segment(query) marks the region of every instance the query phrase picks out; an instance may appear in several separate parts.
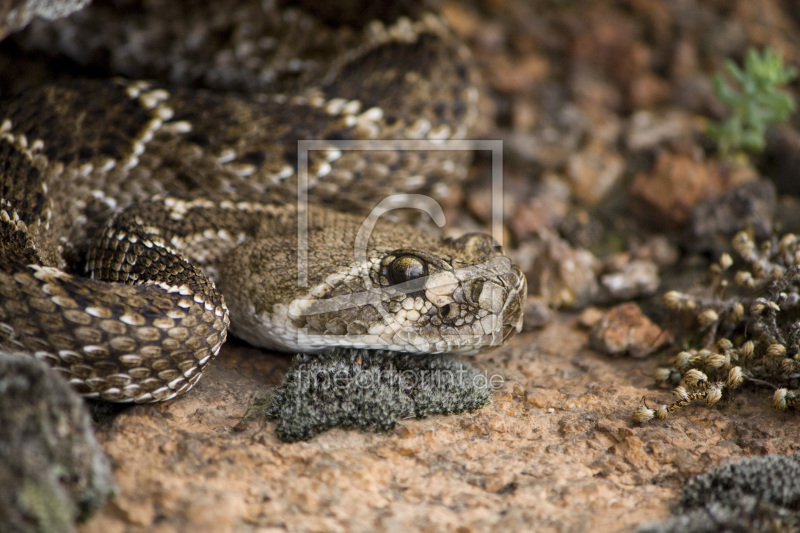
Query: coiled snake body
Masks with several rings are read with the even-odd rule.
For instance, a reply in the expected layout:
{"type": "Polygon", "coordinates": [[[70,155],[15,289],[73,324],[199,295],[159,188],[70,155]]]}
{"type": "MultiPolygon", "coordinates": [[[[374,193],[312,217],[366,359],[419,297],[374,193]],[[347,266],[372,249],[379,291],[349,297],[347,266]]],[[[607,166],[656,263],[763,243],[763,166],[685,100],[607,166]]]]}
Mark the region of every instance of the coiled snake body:
{"type": "Polygon", "coordinates": [[[412,18],[402,16],[362,27],[359,46],[321,66],[315,84],[302,85],[297,76],[293,95],[256,93],[245,95],[158,86],[154,82],[70,80],[25,89],[19,96],[0,100],[0,348],[28,352],[60,369],[81,394],[112,400],[142,402],[166,400],[189,391],[221,347],[228,330],[258,346],[311,352],[343,345],[424,353],[473,353],[502,343],[521,327],[525,278],[487,235],[469,234],[459,239],[444,239],[410,225],[379,220],[361,247],[357,241],[367,212],[391,192],[443,194],[463,172],[457,153],[342,150],[311,151],[308,160],[308,208],[298,201],[298,139],[464,139],[475,116],[476,90],[463,52],[437,17],[424,13],[412,18]],[[298,213],[308,221],[307,242],[298,243],[298,213]]]}

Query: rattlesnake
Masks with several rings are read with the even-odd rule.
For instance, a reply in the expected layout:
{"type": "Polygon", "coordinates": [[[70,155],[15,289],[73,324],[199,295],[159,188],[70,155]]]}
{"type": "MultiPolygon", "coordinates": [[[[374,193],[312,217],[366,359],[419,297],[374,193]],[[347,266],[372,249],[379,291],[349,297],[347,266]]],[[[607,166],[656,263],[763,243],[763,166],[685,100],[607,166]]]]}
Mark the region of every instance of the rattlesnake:
{"type": "MultiPolygon", "coordinates": [[[[369,15],[366,25],[355,8],[330,30],[340,36],[329,60],[283,60],[283,71],[249,61],[217,61],[208,69],[186,67],[192,63],[127,61],[117,72],[129,76],[165,76],[166,82],[69,78],[31,87],[0,100],[0,348],[28,352],[58,368],[82,395],[110,400],[144,402],[166,400],[190,390],[226,339],[227,328],[254,345],[293,351],[316,351],[336,346],[378,348],[410,352],[471,354],[507,341],[521,326],[526,279],[488,236],[479,233],[447,240],[409,223],[379,220],[363,242],[356,242],[368,212],[392,192],[423,193],[441,199],[461,176],[465,153],[435,150],[316,150],[308,153],[308,188],[302,188],[299,140],[463,139],[476,118],[477,91],[466,53],[439,18],[412,4],[369,15]],[[172,85],[178,80],[236,91],[226,93],[172,85]],[[307,235],[298,235],[298,221],[308,220],[307,235]],[[297,202],[298,189],[310,202],[297,202]]],[[[85,31],[86,18],[33,30],[20,41],[22,47],[56,43],[77,62],[96,53],[99,39],[130,41],[147,17],[160,13],[157,1],[134,8],[122,1],[134,30],[117,30],[118,19],[106,14],[100,30],[85,31]]],[[[187,27],[173,35],[156,32],[151,42],[118,43],[105,51],[113,63],[119,57],[165,56],[182,47],[190,56],[204,47],[186,44],[215,24],[203,25],[205,7],[164,1],[161,27],[187,27]],[[178,5],[187,10],[183,19],[173,16],[178,5]]],[[[244,1],[236,23],[240,33],[255,23],[246,10],[255,9],[318,55],[320,44],[311,33],[298,37],[300,13],[292,8],[266,15],[266,3],[244,1]]],[[[281,51],[271,60],[281,64],[281,51]]]]}

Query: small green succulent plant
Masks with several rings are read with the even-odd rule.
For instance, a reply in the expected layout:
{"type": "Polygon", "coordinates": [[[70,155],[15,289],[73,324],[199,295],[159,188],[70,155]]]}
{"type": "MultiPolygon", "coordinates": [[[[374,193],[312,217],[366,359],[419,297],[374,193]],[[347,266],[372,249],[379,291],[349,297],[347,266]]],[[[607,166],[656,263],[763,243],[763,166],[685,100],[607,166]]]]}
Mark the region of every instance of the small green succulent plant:
{"type": "Polygon", "coordinates": [[[755,48],[749,48],[746,54],[743,69],[730,60],[725,63],[725,71],[736,85],[730,85],[721,73],[714,74],[713,87],[716,97],[731,111],[725,121],[709,123],[708,134],[716,140],[720,154],[726,157],[746,151],[755,153],[763,151],[765,144],[765,133],[769,125],[786,121],[796,109],[796,104],[792,95],[779,88],[797,77],[797,69],[793,67],[785,67],[779,52],[769,48],[760,53],[755,48]]]}

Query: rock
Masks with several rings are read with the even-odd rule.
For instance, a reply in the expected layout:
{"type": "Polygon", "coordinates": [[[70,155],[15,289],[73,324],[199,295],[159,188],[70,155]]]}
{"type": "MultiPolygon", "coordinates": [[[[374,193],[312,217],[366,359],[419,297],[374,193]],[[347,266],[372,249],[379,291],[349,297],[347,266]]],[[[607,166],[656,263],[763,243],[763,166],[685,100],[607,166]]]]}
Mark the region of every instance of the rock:
{"type": "Polygon", "coordinates": [[[660,279],[657,265],[651,261],[641,260],[634,260],[627,263],[619,270],[603,274],[600,278],[600,283],[606,297],[610,300],[626,300],[654,294],[660,285],[660,279]]]}
{"type": "Polygon", "coordinates": [[[532,296],[528,296],[525,301],[524,312],[523,331],[531,331],[543,327],[553,319],[553,313],[543,298],[532,296]]]}
{"type": "Polygon", "coordinates": [[[442,5],[441,12],[442,16],[447,20],[449,24],[458,35],[463,38],[470,39],[474,38],[481,28],[481,20],[477,13],[469,10],[467,6],[460,5],[456,3],[448,3],[442,5]]]}
{"type": "Polygon", "coordinates": [[[631,186],[631,209],[640,220],[653,227],[681,228],[689,219],[692,211],[699,203],[756,178],[753,169],[736,165],[727,166],[715,160],[705,160],[698,154],[693,155],[680,153],[662,152],[651,170],[638,173],[631,186]]]}
{"type": "Polygon", "coordinates": [[[690,138],[693,132],[701,129],[698,119],[694,115],[681,111],[674,110],[662,112],[658,112],[646,110],[640,110],[633,114],[626,123],[624,137],[625,143],[629,151],[651,150],[663,145],[672,140],[690,138]]]}
{"type": "Polygon", "coordinates": [[[541,184],[533,193],[532,197],[526,202],[518,202],[515,207],[509,223],[510,228],[517,240],[524,241],[533,235],[537,235],[544,230],[553,230],[559,226],[567,214],[570,201],[570,191],[564,180],[552,173],[546,173],[541,180],[541,184]]]}
{"type": "Polygon", "coordinates": [[[583,138],[590,128],[590,123],[584,113],[576,106],[566,101],[562,87],[544,91],[541,104],[537,108],[537,119],[532,130],[514,131],[509,133],[504,142],[510,156],[526,162],[540,164],[544,169],[553,170],[564,165],[571,155],[577,151],[583,138]]]}
{"type": "Polygon", "coordinates": [[[800,167],[800,134],[792,124],[778,124],[768,130],[767,143],[765,154],[770,162],[770,178],[774,183],[778,191],[782,194],[789,194],[796,195],[800,194],[800,184],[797,179],[798,171],[800,167]]]}
{"type": "Polygon", "coordinates": [[[610,236],[604,219],[584,209],[577,208],[569,211],[558,227],[558,233],[574,247],[591,249],[602,248],[605,239],[610,236]]]}
{"type": "Polygon", "coordinates": [[[582,327],[587,328],[592,328],[605,316],[605,312],[601,309],[596,307],[588,307],[581,312],[578,317],[578,322],[582,327]]]}
{"type": "Polygon", "coordinates": [[[629,88],[630,94],[630,100],[633,108],[652,108],[664,104],[671,96],[671,85],[660,76],[651,72],[644,72],[633,79],[629,88]]]}
{"type": "Polygon", "coordinates": [[[0,3],[0,41],[10,33],[23,29],[37,16],[46,20],[53,20],[65,17],[89,4],[91,0],[11,0],[0,3]]]}
{"type": "Polygon", "coordinates": [[[642,312],[638,305],[632,302],[628,302],[617,306],[609,310],[594,326],[590,334],[589,341],[592,347],[603,353],[611,355],[620,355],[625,354],[638,358],[645,357],[654,352],[665,343],[671,342],[672,338],[670,334],[656,325],[646,316],[642,312]]]}
{"type": "Polygon", "coordinates": [[[84,403],[54,370],[30,356],[0,353],[0,523],[4,531],[48,533],[73,531],[75,522],[86,518],[102,506],[115,490],[109,462],[94,437],[91,421],[84,403]]]}
{"type": "Polygon", "coordinates": [[[685,231],[684,244],[690,251],[711,253],[714,258],[726,251],[730,250],[730,243],[735,234],[743,230],[752,231],[756,241],[765,240],[772,235],[773,219],[776,206],[776,193],[774,185],[769,180],[758,180],[740,186],[732,190],[702,202],[693,210],[685,231]]]}
{"type": "Polygon", "coordinates": [[[603,142],[595,141],[589,143],[587,147],[580,151],[569,156],[567,163],[567,175],[572,187],[574,196],[583,203],[591,206],[599,204],[618,183],[625,169],[624,159],[615,151],[609,150],[603,142]]]}
{"type": "Polygon", "coordinates": [[[660,268],[665,268],[674,265],[680,257],[680,253],[675,243],[664,235],[650,235],[645,242],[631,247],[633,256],[638,259],[653,262],[660,268]]]}
{"type": "MultiPolygon", "coordinates": [[[[514,264],[518,265],[525,273],[533,271],[534,265],[537,259],[541,254],[544,247],[545,243],[539,240],[529,239],[518,246],[507,251],[508,255],[514,264]]],[[[530,282],[529,280],[529,295],[530,293],[530,282]]]]}
{"type": "Polygon", "coordinates": [[[567,242],[555,237],[550,237],[545,243],[531,270],[526,272],[529,285],[529,292],[541,296],[552,308],[582,308],[592,303],[599,293],[600,289],[596,273],[600,267],[600,262],[588,250],[572,248],[567,242]]]}
{"type": "Polygon", "coordinates": [[[575,70],[570,80],[570,86],[574,92],[574,96],[580,107],[588,112],[596,111],[601,113],[608,109],[618,109],[622,107],[624,99],[623,90],[602,74],[590,67],[575,70]]]}
{"type": "Polygon", "coordinates": [[[550,66],[546,58],[535,55],[531,55],[518,63],[512,63],[507,56],[501,56],[490,67],[491,73],[490,78],[493,88],[501,92],[508,92],[531,91],[538,81],[548,76],[550,66]]]}

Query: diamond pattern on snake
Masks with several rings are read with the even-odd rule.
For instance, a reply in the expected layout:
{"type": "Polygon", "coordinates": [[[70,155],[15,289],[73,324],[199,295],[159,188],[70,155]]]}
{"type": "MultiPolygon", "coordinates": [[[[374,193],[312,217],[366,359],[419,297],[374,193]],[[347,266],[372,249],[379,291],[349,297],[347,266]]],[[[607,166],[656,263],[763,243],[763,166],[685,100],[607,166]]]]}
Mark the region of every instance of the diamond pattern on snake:
{"type": "Polygon", "coordinates": [[[189,391],[224,344],[228,331],[258,347],[314,353],[344,346],[421,353],[473,354],[506,342],[521,326],[526,279],[490,237],[481,233],[446,239],[415,222],[380,218],[357,253],[355,244],[366,217],[377,204],[394,193],[424,194],[440,201],[465,178],[469,153],[441,150],[314,150],[308,153],[308,205],[298,202],[298,140],[440,140],[468,138],[478,115],[478,85],[468,52],[438,16],[409,1],[385,7],[345,5],[309,15],[303,8],[244,1],[210,14],[216,3],[152,2],[99,3],[60,21],[35,24],[17,38],[19,48],[58,57],[70,67],[48,80],[19,81],[17,94],[0,98],[0,347],[25,352],[54,365],[82,395],[116,401],[148,402],[168,400],[189,391]],[[298,214],[308,221],[307,245],[299,266],[298,214]]]}

